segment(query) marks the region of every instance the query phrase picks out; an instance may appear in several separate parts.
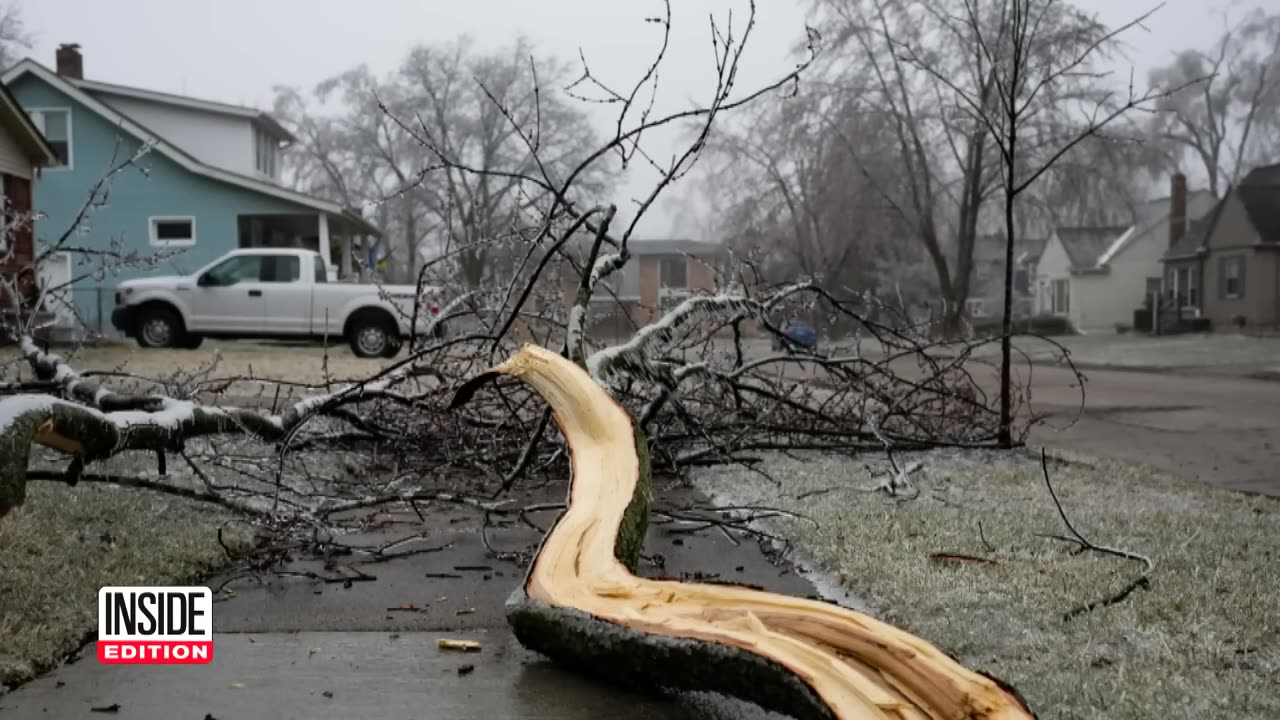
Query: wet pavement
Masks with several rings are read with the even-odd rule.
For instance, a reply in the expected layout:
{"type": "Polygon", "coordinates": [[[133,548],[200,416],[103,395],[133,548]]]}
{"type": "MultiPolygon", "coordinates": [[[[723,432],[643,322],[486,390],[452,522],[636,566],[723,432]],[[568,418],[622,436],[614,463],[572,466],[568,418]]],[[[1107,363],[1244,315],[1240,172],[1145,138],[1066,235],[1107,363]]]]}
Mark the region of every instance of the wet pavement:
{"type": "Polygon", "coordinates": [[[17,719],[100,720],[111,717],[144,720],[327,720],[378,719],[501,720],[510,719],[583,720],[602,718],[637,720],[660,718],[680,720],[781,718],[745,704],[703,694],[656,698],[585,680],[523,650],[506,631],[457,633],[316,632],[218,635],[213,663],[205,666],[102,666],[89,658],[36,680],[10,696],[0,697],[0,716],[17,719]],[[436,640],[442,638],[479,640],[484,646],[480,654],[439,651],[436,640]]]}
{"type": "MultiPolygon", "coordinates": [[[[508,718],[583,719],[591,718],[762,719],[780,717],[729,699],[704,694],[640,695],[586,680],[521,648],[508,630],[502,605],[525,574],[521,559],[495,560],[490,550],[529,557],[542,533],[510,515],[481,534],[473,508],[434,505],[420,518],[411,511],[372,511],[360,517],[368,531],[341,537],[345,545],[377,546],[409,538],[386,552],[406,554],[386,560],[360,553],[286,562],[285,573],[210,581],[211,587],[227,584],[214,609],[215,659],[206,666],[108,666],[97,663],[90,645],[83,657],[0,698],[0,718],[131,718],[136,720],[298,718],[423,718],[497,720],[508,718]],[[441,637],[480,641],[481,652],[462,654],[437,648],[441,637]],[[101,708],[120,707],[105,716],[101,708]]],[[[645,553],[662,558],[664,567],[646,562],[645,575],[744,583],[794,595],[813,596],[813,586],[788,566],[775,565],[751,538],[734,538],[715,529],[692,534],[672,534],[673,526],[651,526],[645,553]]],[[[701,499],[687,489],[660,492],[666,504],[698,503],[701,499]]],[[[554,502],[563,497],[557,490],[514,498],[513,505],[554,502]]],[[[530,515],[531,521],[545,528],[555,512],[530,515]]]]}

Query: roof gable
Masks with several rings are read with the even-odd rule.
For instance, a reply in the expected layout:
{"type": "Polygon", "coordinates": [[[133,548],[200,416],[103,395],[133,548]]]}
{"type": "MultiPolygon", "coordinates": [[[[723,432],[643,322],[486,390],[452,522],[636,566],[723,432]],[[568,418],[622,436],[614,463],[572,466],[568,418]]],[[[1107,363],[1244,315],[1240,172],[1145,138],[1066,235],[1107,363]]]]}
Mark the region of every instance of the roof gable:
{"type": "MultiPolygon", "coordinates": [[[[1149,237],[1152,232],[1170,219],[1170,197],[1164,197],[1145,202],[1137,209],[1135,225],[1114,241],[1098,260],[1098,267],[1105,266],[1134,244],[1149,237]]],[[[1188,193],[1185,210],[1189,227],[1213,209],[1214,195],[1205,189],[1188,193]]],[[[1190,230],[1182,236],[1190,234],[1190,230]]]]}
{"type": "Polygon", "coordinates": [[[1280,243],[1280,167],[1256,168],[1248,174],[1236,190],[1244,207],[1248,219],[1263,243],[1280,243]]]}
{"type": "Polygon", "coordinates": [[[1096,269],[1102,256],[1116,239],[1132,229],[1124,226],[1101,226],[1097,227],[1060,227],[1055,230],[1055,234],[1069,260],[1072,271],[1083,271],[1096,269]]]}
{"type": "Polygon", "coordinates": [[[6,86],[0,84],[0,126],[26,153],[33,166],[42,167],[57,164],[56,153],[6,86]]]}
{"type": "Polygon", "coordinates": [[[380,231],[362,217],[332,202],[293,191],[274,184],[205,164],[128,116],[109,106],[37,62],[28,58],[6,71],[0,79],[6,86],[24,75],[30,74],[123,130],[141,142],[149,144],[153,150],[173,161],[189,172],[265,195],[271,196],[333,215],[342,216],[369,234],[380,235],[380,231]]]}

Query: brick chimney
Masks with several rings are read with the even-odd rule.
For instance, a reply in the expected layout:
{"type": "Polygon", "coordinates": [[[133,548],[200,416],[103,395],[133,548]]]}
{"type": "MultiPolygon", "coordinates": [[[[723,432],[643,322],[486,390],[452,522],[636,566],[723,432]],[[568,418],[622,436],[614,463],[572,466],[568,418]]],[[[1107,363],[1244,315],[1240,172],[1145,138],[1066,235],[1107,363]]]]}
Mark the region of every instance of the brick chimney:
{"type": "Polygon", "coordinates": [[[75,43],[67,43],[59,46],[56,51],[56,70],[58,74],[68,79],[83,80],[83,57],[80,51],[80,46],[75,43]]]}
{"type": "Polygon", "coordinates": [[[1172,248],[1185,234],[1187,229],[1187,187],[1185,174],[1175,173],[1171,179],[1169,231],[1169,244],[1172,248]]]}

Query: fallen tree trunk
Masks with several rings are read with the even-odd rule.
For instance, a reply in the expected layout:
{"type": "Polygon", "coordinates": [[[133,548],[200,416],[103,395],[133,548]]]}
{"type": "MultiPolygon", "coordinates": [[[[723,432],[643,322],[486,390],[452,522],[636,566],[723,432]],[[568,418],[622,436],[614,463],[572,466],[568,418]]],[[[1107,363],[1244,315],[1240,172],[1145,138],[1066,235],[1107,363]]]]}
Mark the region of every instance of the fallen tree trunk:
{"type": "Polygon", "coordinates": [[[550,351],[530,345],[509,360],[463,387],[454,404],[465,402],[480,382],[499,374],[515,377],[533,387],[549,404],[570,447],[573,474],[568,507],[545,538],[524,581],[508,601],[508,618],[521,644],[583,671],[624,683],[629,687],[709,690],[735,696],[799,718],[986,719],[1034,718],[1013,690],[993,679],[969,670],[927,642],[867,616],[834,605],[729,586],[649,580],[633,574],[647,522],[648,465],[644,443],[627,412],[580,367],[550,351]]]}

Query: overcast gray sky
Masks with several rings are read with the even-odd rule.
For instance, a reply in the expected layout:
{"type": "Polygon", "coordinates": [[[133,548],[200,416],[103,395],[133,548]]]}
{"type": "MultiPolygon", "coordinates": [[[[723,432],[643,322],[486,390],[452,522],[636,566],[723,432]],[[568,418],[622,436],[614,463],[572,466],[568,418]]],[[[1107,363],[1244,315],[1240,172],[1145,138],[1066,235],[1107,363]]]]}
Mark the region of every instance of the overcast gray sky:
{"type": "MultiPolygon", "coordinates": [[[[413,44],[447,41],[465,32],[485,44],[501,45],[519,32],[531,37],[543,51],[572,59],[581,47],[595,74],[620,85],[639,77],[660,40],[655,27],[641,20],[662,10],[659,0],[367,0],[360,9],[348,0],[220,0],[216,3],[174,0],[18,0],[35,42],[31,55],[52,67],[56,45],[72,41],[83,46],[86,78],[269,108],[274,85],[309,85],[363,62],[381,74],[394,68],[413,44]]],[[[707,17],[712,13],[723,19],[731,7],[738,16],[745,15],[747,0],[674,0],[673,40],[659,96],[664,107],[674,108],[708,92],[713,80],[707,17]]],[[[1146,70],[1184,47],[1209,45],[1222,27],[1213,12],[1224,5],[1217,0],[1168,0],[1143,29],[1126,35],[1139,79],[1145,79],[1146,70]]],[[[758,27],[739,78],[739,88],[750,88],[786,72],[794,64],[787,52],[803,35],[804,3],[793,0],[758,0],[758,27]]],[[[1157,5],[1140,0],[1077,0],[1077,4],[1115,26],[1157,5]]],[[[624,215],[629,199],[643,192],[653,176],[634,172],[617,200],[624,215]]],[[[688,229],[670,228],[670,216],[661,208],[642,228],[648,235],[688,229]]],[[[668,139],[655,137],[651,150],[669,153],[668,139]]],[[[1237,0],[1238,7],[1262,6],[1267,0],[1237,0]]]]}

